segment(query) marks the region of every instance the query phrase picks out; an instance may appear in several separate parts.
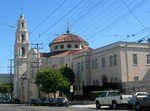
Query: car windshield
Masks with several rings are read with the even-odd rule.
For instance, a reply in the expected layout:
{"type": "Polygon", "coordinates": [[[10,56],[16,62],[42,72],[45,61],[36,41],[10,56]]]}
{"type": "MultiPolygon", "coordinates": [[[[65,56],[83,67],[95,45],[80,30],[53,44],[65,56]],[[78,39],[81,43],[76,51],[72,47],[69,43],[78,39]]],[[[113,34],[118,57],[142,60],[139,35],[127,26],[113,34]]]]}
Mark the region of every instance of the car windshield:
{"type": "Polygon", "coordinates": [[[100,92],[100,97],[106,97],[107,92],[100,92]]]}

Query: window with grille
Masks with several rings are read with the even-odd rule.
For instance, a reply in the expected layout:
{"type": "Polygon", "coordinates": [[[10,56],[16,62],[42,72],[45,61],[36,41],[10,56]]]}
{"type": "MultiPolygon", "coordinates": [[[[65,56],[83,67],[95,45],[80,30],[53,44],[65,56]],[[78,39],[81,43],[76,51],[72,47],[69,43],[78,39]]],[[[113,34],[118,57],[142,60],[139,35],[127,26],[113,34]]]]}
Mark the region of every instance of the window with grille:
{"type": "Polygon", "coordinates": [[[138,63],[137,58],[137,54],[132,54],[133,61],[133,65],[137,65],[138,63]]]}

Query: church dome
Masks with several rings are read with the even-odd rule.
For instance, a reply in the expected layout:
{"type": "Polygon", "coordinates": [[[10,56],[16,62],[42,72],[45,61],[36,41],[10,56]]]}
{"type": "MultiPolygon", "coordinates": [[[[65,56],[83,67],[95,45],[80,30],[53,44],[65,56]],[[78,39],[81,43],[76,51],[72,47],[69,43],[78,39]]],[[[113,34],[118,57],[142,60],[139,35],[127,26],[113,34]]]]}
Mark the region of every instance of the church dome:
{"type": "Polygon", "coordinates": [[[52,41],[49,45],[50,48],[51,46],[51,51],[57,51],[72,50],[77,50],[81,49],[86,46],[88,46],[88,43],[83,39],[79,36],[74,34],[70,33],[69,28],[66,33],[61,35],[62,36],[59,36],[52,41]]]}
{"type": "Polygon", "coordinates": [[[55,39],[53,40],[51,44],[55,44],[65,42],[85,42],[80,36],[69,33],[65,33],[67,34],[64,34],[60,36],[59,36],[55,39]]]}

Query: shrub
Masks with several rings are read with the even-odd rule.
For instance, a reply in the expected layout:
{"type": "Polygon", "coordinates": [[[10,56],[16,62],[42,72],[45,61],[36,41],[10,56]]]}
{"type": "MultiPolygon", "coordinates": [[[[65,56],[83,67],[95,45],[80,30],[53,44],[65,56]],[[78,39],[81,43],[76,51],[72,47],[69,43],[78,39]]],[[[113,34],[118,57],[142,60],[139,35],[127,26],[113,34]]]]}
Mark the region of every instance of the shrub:
{"type": "Polygon", "coordinates": [[[90,92],[97,91],[102,91],[103,89],[103,87],[101,86],[92,85],[90,86],[83,86],[82,88],[83,94],[85,99],[89,100],[90,99],[89,96],[90,92]]]}
{"type": "Polygon", "coordinates": [[[74,98],[76,100],[85,100],[84,96],[82,95],[75,95],[74,98]]]}

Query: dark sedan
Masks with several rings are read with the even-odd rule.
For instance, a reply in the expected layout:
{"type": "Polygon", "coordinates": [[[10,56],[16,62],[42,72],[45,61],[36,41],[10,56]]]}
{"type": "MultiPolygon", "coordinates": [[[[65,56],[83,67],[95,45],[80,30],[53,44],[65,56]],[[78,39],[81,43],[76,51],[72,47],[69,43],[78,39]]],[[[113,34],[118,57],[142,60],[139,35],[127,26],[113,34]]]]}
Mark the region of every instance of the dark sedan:
{"type": "Polygon", "coordinates": [[[57,105],[60,106],[64,106],[68,107],[68,100],[65,98],[57,98],[57,105]]]}
{"type": "Polygon", "coordinates": [[[36,105],[37,104],[37,100],[35,99],[31,99],[27,101],[27,105],[36,105]]]}

